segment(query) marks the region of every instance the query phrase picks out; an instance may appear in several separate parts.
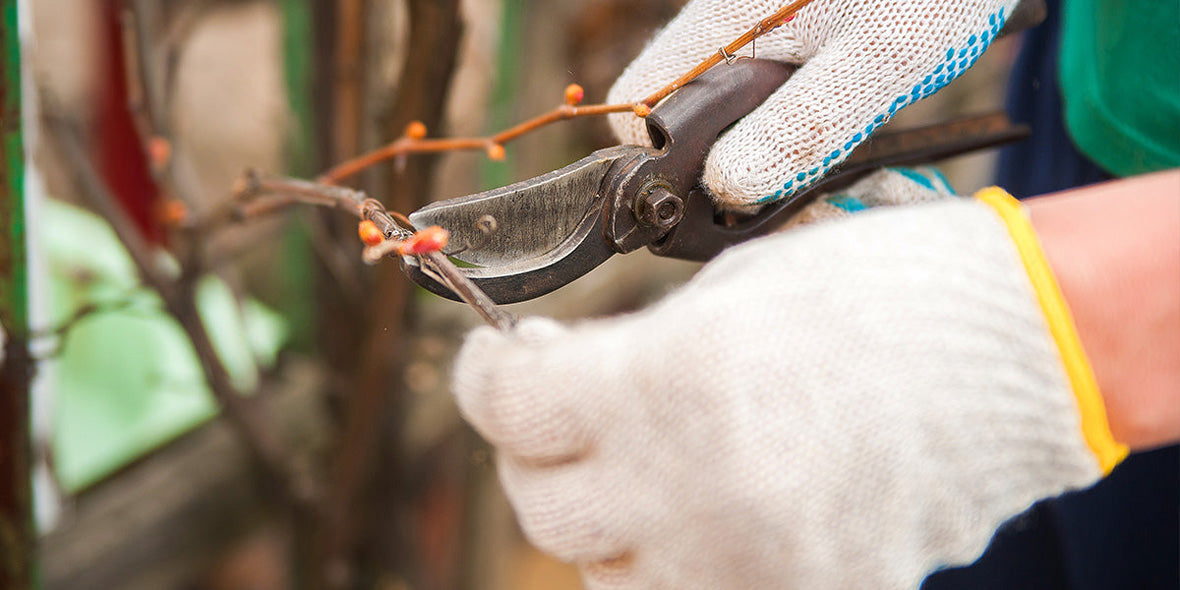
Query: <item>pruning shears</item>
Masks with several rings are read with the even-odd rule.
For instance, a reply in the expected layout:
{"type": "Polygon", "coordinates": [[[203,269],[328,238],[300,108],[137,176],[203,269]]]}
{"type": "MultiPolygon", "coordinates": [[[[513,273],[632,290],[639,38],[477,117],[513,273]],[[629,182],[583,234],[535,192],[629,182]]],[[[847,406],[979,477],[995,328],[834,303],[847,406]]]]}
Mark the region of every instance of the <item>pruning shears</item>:
{"type": "MultiPolygon", "coordinates": [[[[561,169],[525,181],[473,195],[433,203],[408,216],[414,227],[440,226],[450,232],[449,247],[442,253],[457,264],[468,285],[458,287],[423,266],[420,258],[404,257],[407,273],[418,285],[453,300],[472,299],[471,284],[483,291],[473,297],[501,304],[520,302],[552,292],[587,273],[612,256],[645,247],[657,255],[699,261],[709,260],[730,245],[773,232],[816,197],[845,187],[880,167],[923,164],[1024,139],[1030,132],[1026,125],[1014,125],[1000,112],[905,130],[883,129],[855,149],[846,160],[809,187],[746,217],[718,212],[700,182],[706,155],[723,132],[759,105],[794,73],[795,65],[743,57],[712,68],[665,99],[645,119],[653,147],[619,146],[603,149],[561,169]]],[[[999,35],[1026,29],[1042,21],[1046,13],[1043,0],[1021,0],[999,35]]]]}
{"type": "MultiPolygon", "coordinates": [[[[602,149],[565,167],[522,182],[481,193],[432,203],[408,216],[415,227],[441,226],[452,234],[444,254],[458,263],[461,272],[498,304],[522,302],[551,292],[586,274],[612,256],[645,247],[660,256],[706,261],[728,246],[775,231],[788,218],[819,195],[843,188],[879,167],[921,164],[1021,139],[1029,134],[1026,126],[1011,124],[1005,115],[997,113],[902,131],[883,130],[857,148],[840,167],[829,172],[821,181],[748,217],[717,213],[700,180],[705,159],[713,143],[730,126],[759,105],[793,73],[795,67],[780,62],[748,58],[715,67],[663,100],[645,119],[653,147],[624,145],[602,149]]],[[[441,296],[457,300],[459,295],[422,268],[413,257],[405,258],[406,271],[415,282],[441,296]]]]}

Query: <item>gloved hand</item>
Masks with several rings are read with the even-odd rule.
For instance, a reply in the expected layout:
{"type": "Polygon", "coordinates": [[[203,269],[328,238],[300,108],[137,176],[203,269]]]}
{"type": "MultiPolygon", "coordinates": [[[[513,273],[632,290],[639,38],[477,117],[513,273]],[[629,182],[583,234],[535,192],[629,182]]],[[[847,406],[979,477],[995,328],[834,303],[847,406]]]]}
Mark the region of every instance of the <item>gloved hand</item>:
{"type": "MultiPolygon", "coordinates": [[[[798,71],[760,107],[737,124],[715,144],[706,162],[704,181],[722,208],[749,210],[790,195],[818,179],[901,108],[936,91],[966,70],[994,39],[1017,0],[817,0],[799,11],[797,18],[756,40],[756,56],[801,65],[798,71]]],[[[607,96],[610,103],[636,101],[667,84],[783,6],[781,0],[692,0],[623,73],[607,96]]],[[[611,125],[622,142],[649,145],[643,121],[626,112],[610,116],[611,125]]]]}
{"type": "MultiPolygon", "coordinates": [[[[997,526],[1038,499],[1092,483],[1126,452],[1111,439],[1088,366],[1067,353],[1069,341],[1054,338],[1045,319],[1056,288],[1034,287],[1023,260],[1042,261],[1017,244],[994,207],[968,198],[886,209],[770,236],[733,248],[708,265],[684,288],[644,312],[566,327],[545,319],[528,319],[507,335],[484,327],[471,335],[456,364],[454,388],[462,414],[496,447],[499,476],[528,538],[538,547],[580,567],[588,588],[912,588],[938,566],[969,562],[980,554],[997,526]]],[[[892,173],[871,178],[850,193],[879,194],[892,173]]],[[[1007,210],[1013,232],[1029,225],[1007,210]]]]}
{"type": "Polygon", "coordinates": [[[826,194],[812,202],[790,217],[780,230],[822,222],[846,218],[870,209],[932,202],[956,197],[948,181],[935,167],[923,166],[914,168],[889,168],[881,169],[843,191],[826,194]]]}

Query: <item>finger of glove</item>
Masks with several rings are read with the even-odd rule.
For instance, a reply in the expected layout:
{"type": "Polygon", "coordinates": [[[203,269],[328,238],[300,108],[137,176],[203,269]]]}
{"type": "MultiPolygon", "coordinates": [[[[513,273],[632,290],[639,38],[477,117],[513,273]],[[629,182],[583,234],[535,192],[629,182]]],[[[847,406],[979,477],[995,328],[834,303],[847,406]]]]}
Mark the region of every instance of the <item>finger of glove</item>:
{"type": "Polygon", "coordinates": [[[636,557],[633,553],[626,552],[614,557],[579,565],[584,590],[640,590],[646,588],[661,587],[653,584],[651,580],[645,578],[641,572],[637,571],[636,557]]]}
{"type": "Polygon", "coordinates": [[[503,488],[516,513],[522,529],[532,544],[561,560],[572,563],[592,563],[610,559],[626,553],[627,545],[622,537],[623,527],[617,526],[626,510],[616,504],[619,498],[625,498],[618,486],[604,479],[593,464],[583,462],[541,467],[501,457],[497,467],[503,488]]]}
{"type": "Polygon", "coordinates": [[[956,196],[953,188],[945,177],[934,167],[925,166],[912,168],[890,168],[882,169],[859,181],[847,189],[829,196],[831,200],[842,198],[853,200],[867,209],[876,207],[905,205],[932,202],[956,196]]]}
{"type": "MultiPolygon", "coordinates": [[[[913,30],[910,23],[885,15],[869,15],[835,33],[789,80],[759,107],[718,140],[708,157],[703,178],[720,207],[747,211],[789,196],[814,183],[904,107],[940,89],[972,65],[1003,25],[1004,6],[989,14],[989,8],[1003,3],[979,0],[942,6],[938,22],[951,30],[913,30]]],[[[911,14],[901,16],[921,17],[915,6],[940,6],[931,2],[900,2],[911,14]]]]}
{"type": "Polygon", "coordinates": [[[886,206],[908,205],[935,201],[956,196],[947,179],[934,167],[880,169],[843,191],[825,195],[810,204],[794,216],[784,225],[784,229],[842,219],[870,209],[886,206]]]}
{"type": "Polygon", "coordinates": [[[457,358],[453,381],[453,389],[461,414],[491,443],[501,451],[522,460],[546,463],[566,461],[584,452],[588,444],[587,420],[580,408],[581,403],[569,383],[585,382],[576,375],[583,367],[563,351],[569,351],[568,330],[553,321],[541,318],[527,318],[508,335],[487,327],[481,327],[470,334],[457,358]]]}
{"type": "MultiPolygon", "coordinates": [[[[609,91],[607,101],[612,104],[637,102],[677,79],[782,6],[777,0],[761,0],[742,2],[727,0],[693,0],[653,40],[626,69],[609,91]]],[[[758,57],[795,62],[804,47],[797,37],[795,25],[789,24],[781,27],[765,40],[758,42],[758,57]]],[[[626,144],[651,145],[643,120],[630,113],[609,114],[608,120],[619,141],[626,144]]]]}

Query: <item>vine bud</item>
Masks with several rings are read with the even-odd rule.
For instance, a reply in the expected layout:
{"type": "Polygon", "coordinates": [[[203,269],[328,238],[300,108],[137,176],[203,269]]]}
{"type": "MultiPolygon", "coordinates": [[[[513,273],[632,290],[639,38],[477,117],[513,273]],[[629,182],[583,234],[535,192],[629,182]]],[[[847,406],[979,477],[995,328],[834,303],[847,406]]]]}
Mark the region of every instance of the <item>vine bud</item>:
{"type": "Polygon", "coordinates": [[[372,220],[363,220],[358,225],[358,234],[363,243],[369,246],[375,246],[384,241],[384,235],[372,220]]]}
{"type": "Polygon", "coordinates": [[[583,87],[577,84],[571,84],[566,87],[564,92],[565,102],[567,105],[574,106],[582,102],[584,98],[584,91],[583,87]]]}
{"type": "Polygon", "coordinates": [[[439,226],[430,226],[419,231],[401,243],[398,248],[398,253],[403,256],[412,255],[419,255],[431,252],[440,251],[445,247],[449,239],[449,232],[439,226]]]}
{"type": "Polygon", "coordinates": [[[420,121],[415,120],[410,122],[406,127],[404,131],[405,136],[411,139],[416,140],[424,138],[427,134],[427,127],[420,121]]]}
{"type": "Polygon", "coordinates": [[[165,225],[173,227],[183,225],[189,218],[189,212],[188,208],[182,201],[170,198],[160,202],[157,211],[159,220],[165,225]]]}
{"type": "Polygon", "coordinates": [[[166,167],[170,162],[172,151],[171,143],[165,138],[157,135],[150,138],[147,143],[148,158],[153,169],[160,170],[166,167]]]}

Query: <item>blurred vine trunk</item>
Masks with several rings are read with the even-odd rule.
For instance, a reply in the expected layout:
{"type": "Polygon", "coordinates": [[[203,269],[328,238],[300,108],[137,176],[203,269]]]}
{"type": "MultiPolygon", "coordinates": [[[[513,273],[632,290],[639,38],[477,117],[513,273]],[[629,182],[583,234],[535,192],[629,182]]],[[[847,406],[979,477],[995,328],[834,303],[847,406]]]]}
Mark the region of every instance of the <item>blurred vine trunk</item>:
{"type": "MultiPolygon", "coordinates": [[[[418,458],[407,455],[404,432],[406,416],[405,360],[410,344],[420,339],[409,283],[396,264],[379,264],[360,272],[364,296],[357,302],[340,289],[330,269],[321,268],[319,291],[323,307],[319,332],[329,366],[337,368],[339,389],[330,393],[338,413],[339,432],[328,466],[318,534],[311,538],[315,566],[304,573],[305,579],[322,580],[327,588],[378,587],[397,579],[422,589],[454,587],[460,517],[462,495],[440,493],[439,486],[462,487],[450,481],[464,470],[435,465],[422,476],[411,476],[418,458]],[[442,511],[451,517],[430,520],[432,541],[423,542],[420,513],[424,510],[442,511]],[[440,506],[438,497],[453,499],[440,506]]],[[[459,0],[406,0],[403,10],[389,0],[344,0],[315,2],[315,41],[320,83],[315,85],[319,135],[330,148],[323,165],[340,161],[398,138],[410,121],[422,121],[433,135],[440,133],[463,30],[459,0]],[[370,51],[370,47],[396,35],[397,28],[409,36],[403,51],[370,51]]],[[[436,157],[415,157],[410,165],[381,168],[359,177],[358,186],[394,210],[410,212],[431,200],[436,157]]],[[[355,224],[324,214],[331,231],[347,244],[355,224]]],[[[452,463],[462,464],[462,452],[450,454],[452,463]]]]}

